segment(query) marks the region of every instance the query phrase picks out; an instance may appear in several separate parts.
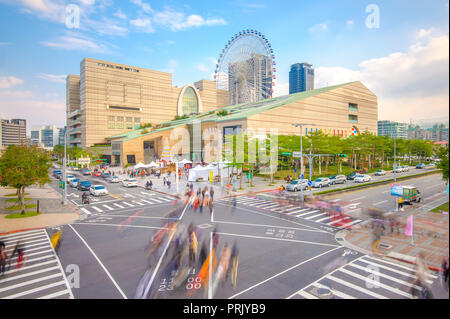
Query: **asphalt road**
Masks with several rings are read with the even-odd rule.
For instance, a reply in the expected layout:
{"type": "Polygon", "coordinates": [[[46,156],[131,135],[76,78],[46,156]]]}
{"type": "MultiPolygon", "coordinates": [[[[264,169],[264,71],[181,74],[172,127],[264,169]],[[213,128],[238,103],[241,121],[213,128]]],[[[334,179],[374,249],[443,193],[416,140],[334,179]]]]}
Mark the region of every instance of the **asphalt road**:
{"type": "MultiPolygon", "coordinates": [[[[207,209],[200,213],[174,202],[172,196],[137,188],[125,188],[120,185],[107,184],[110,195],[99,198],[85,206],[81,205],[81,192],[68,187],[69,201],[81,216],[80,220],[61,227],[63,231],[63,240],[56,260],[49,243],[49,238],[58,229],[49,227],[45,234],[21,233],[8,237],[7,249],[11,249],[17,240],[22,240],[27,248],[35,249],[34,254],[20,272],[10,271],[6,279],[0,279],[0,298],[24,298],[40,292],[40,298],[70,297],[86,299],[107,298],[115,299],[135,298],[137,289],[144,275],[148,275],[143,287],[160,299],[173,298],[186,299],[188,292],[195,291],[191,298],[271,299],[324,298],[413,298],[408,291],[414,278],[414,270],[409,267],[362,254],[343,247],[335,237],[335,233],[341,229],[362,222],[355,217],[344,221],[333,220],[314,209],[247,196],[236,197],[236,208],[232,199],[221,199],[217,193],[212,215],[207,209]],[[175,245],[165,245],[153,259],[148,260],[145,250],[151,238],[169,222],[178,219],[185,227],[193,223],[198,230],[199,248],[206,244],[208,252],[212,244],[212,231],[219,233],[219,243],[216,251],[220,254],[225,244],[237,244],[239,248],[239,265],[237,284],[235,288],[228,282],[220,286],[214,295],[208,290],[202,291],[202,282],[195,287],[188,281],[194,279],[192,274],[179,289],[172,289],[170,283],[173,277],[168,268],[175,245]],[[54,274],[48,276],[46,265],[55,261],[54,274]],[[52,284],[47,281],[54,278],[58,281],[52,284]],[[175,216],[166,215],[172,211],[176,212],[175,216]]],[[[389,186],[384,186],[341,195],[341,200],[372,206],[390,196],[383,191],[389,186]]],[[[439,179],[439,174],[418,179],[423,187],[423,195],[425,199],[436,191],[432,189],[439,179]]],[[[99,178],[87,177],[93,181],[103,181],[99,178]]],[[[53,181],[52,187],[57,187],[57,181],[53,181]]],[[[198,265],[193,273],[200,271],[198,265]]]]}

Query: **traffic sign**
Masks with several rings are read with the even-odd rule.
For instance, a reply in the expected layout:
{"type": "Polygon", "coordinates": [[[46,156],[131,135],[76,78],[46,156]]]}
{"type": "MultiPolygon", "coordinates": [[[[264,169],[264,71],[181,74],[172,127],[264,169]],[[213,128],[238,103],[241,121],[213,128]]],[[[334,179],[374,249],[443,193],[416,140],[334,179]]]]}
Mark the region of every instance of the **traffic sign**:
{"type": "Polygon", "coordinates": [[[300,158],[301,156],[301,152],[293,152],[293,155],[291,155],[295,158],[300,158]]]}
{"type": "Polygon", "coordinates": [[[281,155],[287,156],[291,156],[293,154],[290,152],[282,152],[281,155]]]}
{"type": "Polygon", "coordinates": [[[309,179],[308,182],[308,186],[312,186],[312,183],[309,179]]]}
{"type": "Polygon", "coordinates": [[[391,195],[394,196],[403,196],[403,187],[400,185],[393,185],[395,186],[391,186],[391,195]]]}
{"type": "Polygon", "coordinates": [[[301,174],[299,178],[302,179],[304,178],[304,174],[301,174]]]}

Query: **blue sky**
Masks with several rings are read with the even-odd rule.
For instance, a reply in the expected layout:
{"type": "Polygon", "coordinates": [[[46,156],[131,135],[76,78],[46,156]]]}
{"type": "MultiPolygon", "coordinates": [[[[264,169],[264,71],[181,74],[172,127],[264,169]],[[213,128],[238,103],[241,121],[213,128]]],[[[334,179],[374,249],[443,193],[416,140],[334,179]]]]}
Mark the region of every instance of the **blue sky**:
{"type": "Polygon", "coordinates": [[[359,79],[379,97],[379,118],[403,121],[448,117],[448,0],[418,1],[352,1],[348,0],[328,1],[287,1],[237,0],[223,1],[77,0],[0,0],[0,117],[6,118],[19,117],[26,118],[29,124],[48,124],[65,125],[65,86],[64,79],[67,74],[79,74],[79,63],[85,56],[173,73],[173,85],[182,86],[203,78],[211,79],[216,60],[225,44],[234,34],[244,29],[255,29],[263,33],[272,45],[277,63],[277,77],[275,95],[288,94],[289,65],[299,62],[309,62],[316,68],[316,88],[359,79]],[[68,4],[76,4],[80,9],[80,28],[67,28],[65,21],[65,11],[68,4]],[[365,10],[370,3],[379,7],[379,28],[368,28],[365,21],[371,13],[365,10]]]}

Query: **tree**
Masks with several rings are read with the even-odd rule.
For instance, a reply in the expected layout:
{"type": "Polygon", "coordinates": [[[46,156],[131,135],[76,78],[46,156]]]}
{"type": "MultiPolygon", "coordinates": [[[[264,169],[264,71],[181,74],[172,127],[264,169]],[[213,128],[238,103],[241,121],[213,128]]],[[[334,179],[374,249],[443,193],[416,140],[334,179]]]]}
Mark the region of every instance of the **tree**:
{"type": "Polygon", "coordinates": [[[436,151],[436,155],[439,157],[440,161],[437,162],[436,167],[442,170],[442,177],[448,184],[449,176],[449,147],[448,145],[445,147],[441,147],[436,151]]]}
{"type": "Polygon", "coordinates": [[[23,215],[25,206],[24,199],[25,188],[35,184],[42,186],[50,181],[49,174],[49,169],[51,166],[51,159],[45,150],[41,149],[36,146],[17,145],[10,145],[0,159],[0,173],[2,186],[7,186],[17,188],[18,199],[21,206],[22,213],[23,215]]]}

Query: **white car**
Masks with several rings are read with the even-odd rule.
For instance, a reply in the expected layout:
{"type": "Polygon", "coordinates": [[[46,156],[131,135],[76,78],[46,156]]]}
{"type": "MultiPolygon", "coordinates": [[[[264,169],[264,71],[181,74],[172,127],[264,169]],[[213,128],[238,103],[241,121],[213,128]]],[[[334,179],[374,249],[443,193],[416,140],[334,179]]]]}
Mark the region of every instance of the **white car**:
{"type": "Polygon", "coordinates": [[[308,180],[306,179],[302,179],[304,180],[294,180],[286,186],[286,190],[289,191],[294,191],[305,190],[308,188],[308,180]]]}
{"type": "Polygon", "coordinates": [[[89,189],[91,195],[96,196],[108,195],[108,192],[104,185],[94,185],[92,187],[91,185],[90,191],[89,189]]]}
{"type": "Polygon", "coordinates": [[[409,166],[405,165],[404,165],[400,167],[404,170],[402,171],[409,171],[409,166]]]}
{"type": "Polygon", "coordinates": [[[375,176],[382,176],[387,174],[388,173],[384,170],[381,169],[379,170],[376,172],[375,171],[375,176]]]}
{"type": "Polygon", "coordinates": [[[69,182],[70,186],[74,188],[76,188],[78,184],[79,180],[80,179],[73,178],[75,179],[71,179],[69,182]]]}
{"type": "Polygon", "coordinates": [[[135,179],[126,179],[122,181],[122,185],[125,187],[137,187],[138,185],[138,181],[135,179]]]}
{"type": "Polygon", "coordinates": [[[109,177],[105,180],[111,183],[119,183],[120,181],[120,179],[116,176],[111,176],[109,177]]]}
{"type": "Polygon", "coordinates": [[[77,178],[73,175],[67,175],[66,178],[67,182],[71,183],[69,182],[72,180],[77,178]]]}
{"type": "Polygon", "coordinates": [[[354,182],[359,182],[364,183],[362,182],[367,182],[371,181],[371,176],[363,174],[362,174],[355,176],[354,182]]]}
{"type": "Polygon", "coordinates": [[[397,166],[399,167],[394,168],[393,172],[398,173],[404,172],[404,170],[402,166],[397,166]]]}
{"type": "Polygon", "coordinates": [[[330,186],[331,182],[329,178],[318,178],[312,182],[312,187],[315,188],[319,188],[326,187],[330,186]]]}

